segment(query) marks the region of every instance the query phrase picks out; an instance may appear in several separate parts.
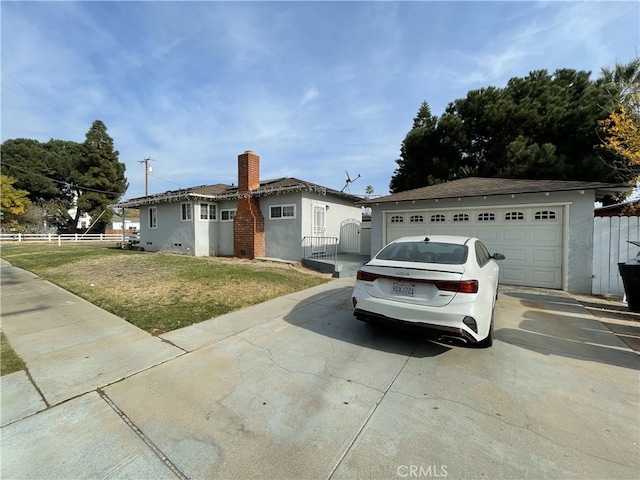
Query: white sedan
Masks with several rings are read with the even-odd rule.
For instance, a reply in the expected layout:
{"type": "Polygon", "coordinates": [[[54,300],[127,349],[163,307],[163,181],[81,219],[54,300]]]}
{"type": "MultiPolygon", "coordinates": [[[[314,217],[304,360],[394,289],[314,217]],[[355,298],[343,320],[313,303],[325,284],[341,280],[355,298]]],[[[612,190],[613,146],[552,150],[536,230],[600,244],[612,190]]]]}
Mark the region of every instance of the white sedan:
{"type": "Polygon", "coordinates": [[[358,271],[352,298],[355,316],[358,320],[425,327],[436,341],[452,344],[488,347],[493,344],[493,313],[497,296],[499,268],[495,260],[501,260],[506,257],[498,253],[491,254],[479,239],[471,237],[441,235],[435,236],[403,237],[388,244],[358,271]]]}

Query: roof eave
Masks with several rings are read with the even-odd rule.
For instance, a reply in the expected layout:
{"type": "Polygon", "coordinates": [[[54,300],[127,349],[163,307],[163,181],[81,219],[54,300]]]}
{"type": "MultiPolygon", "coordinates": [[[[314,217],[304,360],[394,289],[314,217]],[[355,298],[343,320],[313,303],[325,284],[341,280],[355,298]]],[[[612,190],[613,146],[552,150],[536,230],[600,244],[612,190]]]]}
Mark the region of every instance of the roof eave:
{"type": "MultiPolygon", "coordinates": [[[[383,203],[393,203],[410,202],[432,200],[444,200],[462,198],[474,198],[486,196],[519,195],[529,194],[546,193],[547,190],[541,190],[537,189],[533,190],[510,191],[489,193],[479,193],[468,195],[447,195],[436,197],[429,196],[420,198],[397,198],[396,195],[392,195],[375,199],[365,199],[359,202],[360,205],[369,205],[383,203]]],[[[591,188],[580,187],[560,189],[552,189],[547,192],[559,192],[580,191],[593,190],[595,194],[596,199],[600,199],[609,195],[621,193],[627,193],[632,191],[634,187],[624,184],[613,184],[610,186],[595,186],[591,188]]]]}
{"type": "Polygon", "coordinates": [[[152,196],[133,199],[113,205],[113,207],[124,208],[135,208],[140,206],[151,205],[162,203],[169,203],[186,200],[197,199],[207,199],[213,201],[217,200],[215,195],[208,195],[184,192],[186,193],[172,194],[168,195],[162,194],[152,196]]]}
{"type": "Polygon", "coordinates": [[[114,207],[123,208],[133,208],[146,205],[150,205],[162,203],[169,203],[178,201],[200,199],[205,199],[213,201],[235,200],[239,198],[254,197],[292,193],[303,191],[316,192],[324,196],[331,195],[345,198],[358,203],[361,198],[354,195],[336,191],[318,185],[305,183],[286,187],[268,188],[262,188],[244,193],[234,192],[208,195],[186,192],[166,194],[162,194],[134,199],[113,205],[114,207]]]}

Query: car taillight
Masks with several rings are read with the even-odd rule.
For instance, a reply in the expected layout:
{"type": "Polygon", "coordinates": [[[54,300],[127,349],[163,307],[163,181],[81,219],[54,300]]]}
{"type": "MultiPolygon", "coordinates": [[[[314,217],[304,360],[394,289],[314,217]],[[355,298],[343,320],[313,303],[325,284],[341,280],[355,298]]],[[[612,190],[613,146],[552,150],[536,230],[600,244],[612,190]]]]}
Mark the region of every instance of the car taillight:
{"type": "Polygon", "coordinates": [[[461,293],[468,293],[472,294],[478,292],[479,284],[477,280],[469,280],[467,281],[460,281],[459,284],[459,288],[458,292],[461,293]]]}
{"type": "Polygon", "coordinates": [[[361,270],[359,270],[356,275],[357,280],[372,282],[378,279],[383,279],[407,281],[431,284],[435,285],[439,290],[457,293],[466,293],[473,294],[478,292],[479,282],[476,280],[454,281],[436,280],[410,278],[398,278],[398,277],[372,273],[361,270]]]}
{"type": "Polygon", "coordinates": [[[478,285],[479,285],[477,280],[468,280],[464,281],[435,281],[433,282],[439,290],[448,291],[459,293],[468,293],[472,294],[478,292],[478,285]]]}
{"type": "Polygon", "coordinates": [[[361,270],[360,269],[357,273],[357,277],[356,275],[357,280],[368,281],[373,281],[380,276],[369,272],[368,272],[361,270]]]}

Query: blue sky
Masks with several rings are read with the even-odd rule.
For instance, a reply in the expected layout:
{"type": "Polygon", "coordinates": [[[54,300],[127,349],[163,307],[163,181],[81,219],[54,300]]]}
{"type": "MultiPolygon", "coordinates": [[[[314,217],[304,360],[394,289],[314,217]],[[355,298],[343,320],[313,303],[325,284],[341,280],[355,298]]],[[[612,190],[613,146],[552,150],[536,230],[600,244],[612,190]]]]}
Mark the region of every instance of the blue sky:
{"type": "Polygon", "coordinates": [[[290,176],[339,190],[345,186],[346,170],[352,178],[362,176],[348,187],[351,193],[362,195],[369,184],[377,195],[386,195],[402,142],[422,101],[426,100],[435,115],[441,115],[450,101],[465,97],[469,90],[490,86],[504,87],[509,78],[526,76],[531,70],[566,68],[591,71],[594,79],[602,68],[633,60],[640,50],[640,2],[429,2],[1,2],[1,138],[82,140],[94,120],[104,121],[125,166],[130,186],[125,199],[144,195],[144,168],[138,161],[152,157],[149,194],[210,183],[237,183],[237,155],[249,149],[261,156],[261,179],[290,176]]]}

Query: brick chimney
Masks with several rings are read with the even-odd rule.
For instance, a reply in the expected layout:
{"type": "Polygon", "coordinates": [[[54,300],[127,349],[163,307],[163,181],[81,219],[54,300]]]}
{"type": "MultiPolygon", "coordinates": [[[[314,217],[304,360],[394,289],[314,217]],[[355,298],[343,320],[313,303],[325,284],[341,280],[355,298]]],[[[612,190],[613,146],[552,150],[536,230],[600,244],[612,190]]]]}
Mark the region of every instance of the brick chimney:
{"type": "Polygon", "coordinates": [[[248,150],[238,156],[238,198],[236,215],[234,219],[234,257],[251,259],[265,256],[264,235],[264,218],[260,210],[259,199],[248,195],[251,191],[258,189],[260,185],[259,168],[259,156],[248,150]]]}

